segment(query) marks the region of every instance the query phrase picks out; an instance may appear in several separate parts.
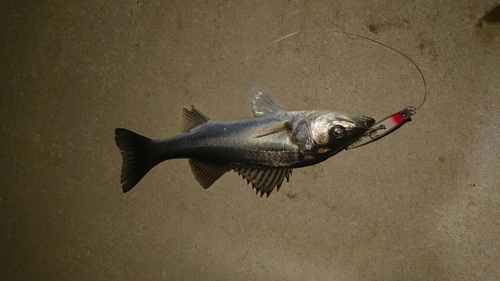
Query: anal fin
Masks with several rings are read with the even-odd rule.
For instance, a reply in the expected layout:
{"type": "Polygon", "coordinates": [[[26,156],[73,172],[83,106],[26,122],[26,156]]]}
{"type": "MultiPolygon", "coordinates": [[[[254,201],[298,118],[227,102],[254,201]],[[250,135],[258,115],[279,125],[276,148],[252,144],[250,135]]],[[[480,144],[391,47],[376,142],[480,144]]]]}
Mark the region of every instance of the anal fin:
{"type": "Polygon", "coordinates": [[[272,168],[268,167],[262,168],[251,168],[239,167],[232,169],[246,179],[248,183],[252,183],[252,187],[255,188],[257,193],[260,192],[262,197],[264,193],[268,196],[271,194],[275,187],[276,187],[278,191],[286,177],[288,183],[293,169],[287,168],[272,168]]]}

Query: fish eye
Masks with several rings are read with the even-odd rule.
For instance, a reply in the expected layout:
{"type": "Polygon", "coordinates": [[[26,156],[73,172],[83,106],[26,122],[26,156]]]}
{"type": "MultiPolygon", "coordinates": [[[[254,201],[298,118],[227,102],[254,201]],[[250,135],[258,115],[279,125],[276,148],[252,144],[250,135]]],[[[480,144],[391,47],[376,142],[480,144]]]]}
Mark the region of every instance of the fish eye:
{"type": "Polygon", "coordinates": [[[330,136],[336,139],[342,138],[345,134],[346,133],[346,129],[343,126],[339,125],[335,125],[337,126],[332,127],[329,132],[330,136]]]}

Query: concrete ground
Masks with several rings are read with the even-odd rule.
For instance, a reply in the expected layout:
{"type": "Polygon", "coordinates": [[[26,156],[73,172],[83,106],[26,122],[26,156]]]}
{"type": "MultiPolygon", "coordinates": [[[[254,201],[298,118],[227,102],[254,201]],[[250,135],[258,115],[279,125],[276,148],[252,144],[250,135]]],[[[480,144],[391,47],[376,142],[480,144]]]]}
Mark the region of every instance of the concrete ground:
{"type": "Polygon", "coordinates": [[[499,280],[500,270],[500,17],[496,1],[140,1],[105,2],[91,1],[4,1],[0,6],[1,40],[0,153],[0,280],[499,280]],[[376,39],[410,56],[422,70],[428,85],[427,101],[408,124],[382,140],[358,149],[345,151],[318,165],[295,170],[290,181],[268,198],[261,198],[234,172],[225,175],[206,191],[194,179],[186,160],[172,160],[155,167],[130,193],[122,194],[120,183],[121,155],[114,142],[114,129],[121,126],[154,138],[165,138],[179,134],[181,107],[193,105],[216,121],[250,116],[249,91],[255,85],[272,94],[286,109],[334,109],[367,115],[379,119],[411,105],[418,106],[423,98],[423,83],[415,67],[401,55],[370,41],[338,33],[350,32],[376,39]]]}

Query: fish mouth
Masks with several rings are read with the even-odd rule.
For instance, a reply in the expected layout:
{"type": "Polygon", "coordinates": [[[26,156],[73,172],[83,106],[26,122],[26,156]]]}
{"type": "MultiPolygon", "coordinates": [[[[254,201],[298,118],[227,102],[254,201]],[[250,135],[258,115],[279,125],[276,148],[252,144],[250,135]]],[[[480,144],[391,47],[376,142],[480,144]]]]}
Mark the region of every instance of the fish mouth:
{"type": "Polygon", "coordinates": [[[370,129],[375,123],[375,119],[374,119],[370,117],[364,116],[362,117],[363,121],[363,124],[366,129],[370,129]]]}

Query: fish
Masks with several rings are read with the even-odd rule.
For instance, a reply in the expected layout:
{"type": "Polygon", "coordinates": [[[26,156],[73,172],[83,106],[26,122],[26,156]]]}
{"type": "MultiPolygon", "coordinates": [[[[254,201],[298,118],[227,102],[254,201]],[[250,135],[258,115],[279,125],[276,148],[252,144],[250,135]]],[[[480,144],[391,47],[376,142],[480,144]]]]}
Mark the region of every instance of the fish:
{"type": "Polygon", "coordinates": [[[366,134],[376,121],[371,117],[339,111],[319,110],[287,111],[270,95],[257,88],[252,88],[251,93],[252,112],[255,117],[223,121],[213,121],[194,106],[183,108],[182,134],[162,140],[151,139],[123,128],[115,128],[115,142],[122,154],[121,185],[124,193],[130,191],[153,167],[166,160],[187,158],[195,178],[202,187],[206,189],[231,169],[247,180],[261,197],[266,194],[268,198],[274,189],[279,190],[285,179],[289,182],[293,169],[317,164],[342,151],[366,134]]]}

